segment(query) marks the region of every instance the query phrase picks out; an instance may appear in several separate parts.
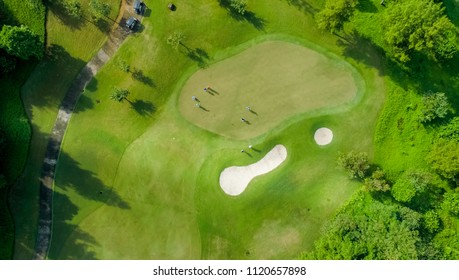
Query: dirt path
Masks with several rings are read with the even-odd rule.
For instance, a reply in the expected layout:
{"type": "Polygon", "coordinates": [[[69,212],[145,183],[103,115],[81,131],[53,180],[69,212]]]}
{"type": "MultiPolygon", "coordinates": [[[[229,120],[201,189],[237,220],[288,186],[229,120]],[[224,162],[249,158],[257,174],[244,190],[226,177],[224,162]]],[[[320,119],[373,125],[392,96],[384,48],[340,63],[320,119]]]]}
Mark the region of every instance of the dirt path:
{"type": "Polygon", "coordinates": [[[55,170],[60,151],[63,138],[70,119],[76,104],[85,87],[97,73],[100,68],[105,64],[118,49],[121,44],[130,32],[124,28],[125,21],[130,13],[128,12],[130,0],[122,0],[120,12],[115,25],[110,33],[106,42],[95,56],[90,60],[73,81],[64,98],[60,106],[57,117],[48,142],[45,157],[43,161],[42,170],[40,181],[39,204],[40,202],[39,210],[38,233],[35,248],[35,259],[46,259],[50,245],[52,229],[52,207],[53,189],[55,170]]]}

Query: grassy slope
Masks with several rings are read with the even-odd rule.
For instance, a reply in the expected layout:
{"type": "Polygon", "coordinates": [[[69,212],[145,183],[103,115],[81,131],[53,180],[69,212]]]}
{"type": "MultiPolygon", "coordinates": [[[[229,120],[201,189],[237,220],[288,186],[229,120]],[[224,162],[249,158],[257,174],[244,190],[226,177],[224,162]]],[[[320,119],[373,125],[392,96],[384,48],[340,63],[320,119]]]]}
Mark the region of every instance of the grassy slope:
{"type": "Polygon", "coordinates": [[[58,166],[56,182],[55,207],[61,211],[55,213],[55,224],[50,258],[292,258],[305,248],[310,248],[312,240],[318,235],[320,226],[356,187],[356,183],[345,180],[343,174],[334,170],[336,150],[363,149],[372,154],[372,138],[375,120],[384,97],[384,86],[377,73],[362,63],[351,60],[367,83],[368,94],[352,112],[297,121],[287,127],[281,127],[250,142],[266,152],[276,143],[284,143],[291,152],[285,171],[289,174],[288,178],[281,176],[281,170],[257,179],[246,195],[234,199],[224,196],[215,183],[219,172],[225,165],[246,164],[261,157],[262,153],[251,158],[241,158],[240,148],[248,145],[248,141],[232,141],[215,136],[187,123],[179,114],[172,93],[179,94],[175,86],[187,69],[195,64],[184,55],[173,51],[165,42],[169,34],[178,30],[186,35],[186,45],[191,48],[202,48],[212,58],[220,59],[232,53],[232,48],[266,33],[281,33],[303,38],[325,46],[332,52],[339,54],[344,50],[335,44],[335,38],[318,32],[306,6],[288,5],[287,1],[273,1],[268,4],[250,2],[249,8],[256,16],[265,20],[264,30],[257,30],[250,22],[231,19],[216,1],[177,1],[178,12],[171,13],[166,10],[167,1],[147,1],[147,5],[152,9],[151,16],[143,19],[143,32],[129,38],[118,52],[116,59],[124,59],[153,83],[143,83],[118,69],[112,61],[96,76],[95,86],[88,89],[78,105],[78,113],[73,117],[66,135],[62,154],[58,166]],[[327,149],[318,148],[312,141],[313,130],[325,124],[335,130],[336,140],[327,149]],[[129,103],[116,104],[108,99],[113,86],[128,88],[132,93],[129,103]],[[284,236],[285,243],[275,243],[275,236],[284,236]],[[326,176],[322,172],[325,168],[331,171],[326,176]],[[321,188],[325,182],[330,188],[321,188]]]}
{"type": "MultiPolygon", "coordinates": [[[[84,65],[98,50],[106,38],[105,34],[98,27],[84,19],[74,22],[63,21],[66,17],[59,8],[52,6],[49,10],[47,21],[47,41],[48,55],[36,68],[22,89],[22,95],[27,114],[32,125],[33,133],[30,145],[30,152],[25,169],[16,186],[11,199],[12,209],[15,220],[16,240],[14,258],[27,259],[32,258],[35,241],[38,210],[38,185],[43,157],[47,142],[47,137],[52,129],[60,102],[73,79],[84,65]]],[[[111,17],[115,18],[118,12],[119,1],[115,0],[109,2],[112,8],[111,17]]],[[[89,0],[81,0],[84,11],[86,10],[89,0]]]]}

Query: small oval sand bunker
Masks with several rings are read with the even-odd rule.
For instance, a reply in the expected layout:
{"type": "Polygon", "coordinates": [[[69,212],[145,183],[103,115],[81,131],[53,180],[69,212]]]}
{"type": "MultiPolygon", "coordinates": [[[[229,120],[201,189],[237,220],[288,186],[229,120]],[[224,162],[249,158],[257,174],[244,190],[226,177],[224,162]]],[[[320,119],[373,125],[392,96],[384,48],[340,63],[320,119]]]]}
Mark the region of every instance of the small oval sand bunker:
{"type": "Polygon", "coordinates": [[[240,195],[246,188],[252,179],[260,175],[268,173],[278,167],[287,157],[287,149],[282,145],[276,145],[272,150],[265,155],[262,159],[255,163],[247,166],[232,166],[225,169],[221,173],[219,182],[221,187],[226,194],[234,196],[240,195]]]}
{"type": "Polygon", "coordinates": [[[333,133],[329,128],[323,127],[318,129],[317,129],[314,135],[314,139],[317,144],[321,146],[327,145],[331,143],[333,139],[333,133]]]}
{"type": "Polygon", "coordinates": [[[251,47],[233,56],[211,65],[207,68],[198,70],[190,76],[183,86],[179,97],[178,104],[180,113],[189,121],[200,127],[220,135],[236,139],[249,139],[260,135],[269,131],[291,117],[307,112],[317,115],[348,106],[353,100],[357,100],[358,94],[363,81],[359,74],[351,65],[331,55],[327,55],[300,45],[279,41],[267,41],[251,47]],[[203,91],[210,86],[214,91],[203,91]],[[245,118],[248,122],[241,122],[241,118],[245,118]]]}

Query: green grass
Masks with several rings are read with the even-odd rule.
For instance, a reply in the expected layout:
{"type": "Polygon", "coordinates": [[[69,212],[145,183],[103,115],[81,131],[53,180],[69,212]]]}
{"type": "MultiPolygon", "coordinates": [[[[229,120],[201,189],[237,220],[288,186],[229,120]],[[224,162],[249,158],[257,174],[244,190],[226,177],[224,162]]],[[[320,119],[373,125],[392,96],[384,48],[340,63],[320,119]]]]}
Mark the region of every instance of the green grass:
{"type": "MultiPolygon", "coordinates": [[[[44,60],[37,65],[22,89],[22,97],[24,101],[24,106],[32,127],[32,138],[30,142],[30,150],[24,172],[17,182],[11,197],[11,205],[15,223],[15,247],[14,258],[21,259],[29,259],[33,257],[36,237],[36,226],[38,211],[38,193],[42,162],[46,147],[49,134],[55,121],[60,103],[71,82],[85,64],[98,50],[106,39],[105,29],[101,29],[85,18],[78,21],[65,21],[66,17],[59,6],[51,6],[48,10],[46,29],[47,29],[47,54],[44,60]]],[[[119,0],[108,1],[112,7],[111,18],[115,18],[119,7],[119,0]]],[[[90,0],[81,0],[83,13],[87,15],[87,7],[90,0]]]]}
{"type": "Polygon", "coordinates": [[[46,9],[41,0],[27,0],[23,1],[11,0],[3,0],[3,7],[5,8],[4,12],[7,23],[11,25],[25,25],[31,29],[35,34],[39,35],[42,41],[44,41],[45,35],[45,19],[46,9]]]}
{"type": "Polygon", "coordinates": [[[323,55],[300,45],[277,40],[292,38],[270,36],[256,46],[254,41],[243,44],[251,47],[247,50],[233,56],[229,59],[216,63],[209,67],[193,73],[183,86],[179,101],[179,109],[186,119],[200,127],[221,135],[237,139],[249,139],[265,133],[293,116],[306,112],[310,115],[323,113],[330,113],[331,109],[339,110],[358,101],[363,92],[363,82],[356,71],[338,59],[323,55]],[[196,107],[191,97],[195,95],[199,99],[202,109],[196,107]],[[203,88],[212,84],[212,89],[216,89],[217,93],[206,93],[203,88]],[[250,124],[241,123],[241,117],[246,118],[250,124]],[[249,104],[254,112],[248,112],[246,108],[249,104]]]}
{"type": "MultiPolygon", "coordinates": [[[[0,164],[1,173],[6,177],[8,184],[12,184],[20,174],[24,167],[28,151],[28,146],[31,135],[31,129],[24,111],[23,105],[20,95],[21,88],[37,63],[33,61],[17,63],[16,71],[9,76],[0,78],[0,126],[4,131],[7,137],[7,148],[5,152],[5,157],[0,164]]],[[[27,26],[44,40],[45,8],[40,2],[31,2],[8,0],[0,2],[0,12],[2,16],[2,23],[10,25],[18,25],[22,24],[27,26]]],[[[7,204],[8,189],[6,188],[0,192],[0,242],[2,245],[0,249],[0,259],[11,259],[13,252],[13,243],[14,233],[13,222],[7,204]]]]}
{"type": "MultiPolygon", "coordinates": [[[[300,115],[289,119],[268,132],[246,140],[227,139],[188,123],[180,113],[178,100],[182,82],[205,63],[211,69],[214,63],[240,52],[244,43],[257,41],[268,34],[279,34],[320,45],[322,53],[333,54],[343,60],[343,48],[335,43],[337,38],[318,32],[312,17],[302,6],[291,5],[286,1],[250,2],[248,9],[265,24],[263,29],[247,20],[235,20],[215,1],[196,1],[177,1],[177,12],[171,13],[166,8],[168,1],[146,1],[152,15],[144,18],[142,31],[128,38],[116,55],[100,72],[86,90],[69,125],[57,169],[54,202],[54,230],[49,258],[56,259],[247,259],[295,258],[302,251],[311,249],[313,240],[319,236],[320,228],[358,187],[357,182],[347,180],[344,173],[336,168],[336,152],[357,149],[373,154],[372,143],[376,120],[384,99],[384,82],[375,70],[356,60],[346,59],[365,80],[365,94],[352,109],[318,117],[300,115]],[[226,196],[218,185],[218,176],[225,167],[255,163],[276,144],[285,144],[290,155],[280,169],[255,179],[241,196],[235,197],[226,196]],[[181,31],[186,37],[184,43],[190,50],[203,49],[208,56],[198,58],[185,52],[175,52],[165,41],[173,31],[181,31]],[[314,143],[313,132],[322,125],[331,128],[336,136],[329,146],[319,147],[314,143]],[[114,86],[129,89],[129,102],[116,103],[108,99],[114,86]],[[126,60],[133,70],[142,71],[143,79],[138,79],[118,69],[115,62],[118,58],[126,60]],[[249,157],[238,151],[251,143],[262,151],[249,157]]],[[[378,53],[370,48],[367,53],[378,64],[378,53]]]]}

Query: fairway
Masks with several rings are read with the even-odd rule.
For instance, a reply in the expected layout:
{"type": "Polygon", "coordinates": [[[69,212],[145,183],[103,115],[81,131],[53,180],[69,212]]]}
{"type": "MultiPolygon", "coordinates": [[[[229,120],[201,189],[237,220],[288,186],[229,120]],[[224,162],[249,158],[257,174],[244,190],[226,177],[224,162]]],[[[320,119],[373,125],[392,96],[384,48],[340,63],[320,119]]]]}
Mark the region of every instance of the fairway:
{"type": "Polygon", "coordinates": [[[221,135],[237,139],[249,139],[265,133],[290,117],[305,112],[317,112],[323,109],[335,108],[352,101],[357,96],[359,77],[348,64],[297,44],[280,41],[266,41],[252,47],[238,54],[196,72],[188,79],[181,92],[179,100],[179,110],[186,119],[200,127],[221,135]],[[212,90],[203,90],[210,86],[212,90]],[[248,121],[242,122],[242,117],[248,121]],[[202,107],[197,107],[197,102],[202,107]]]}

